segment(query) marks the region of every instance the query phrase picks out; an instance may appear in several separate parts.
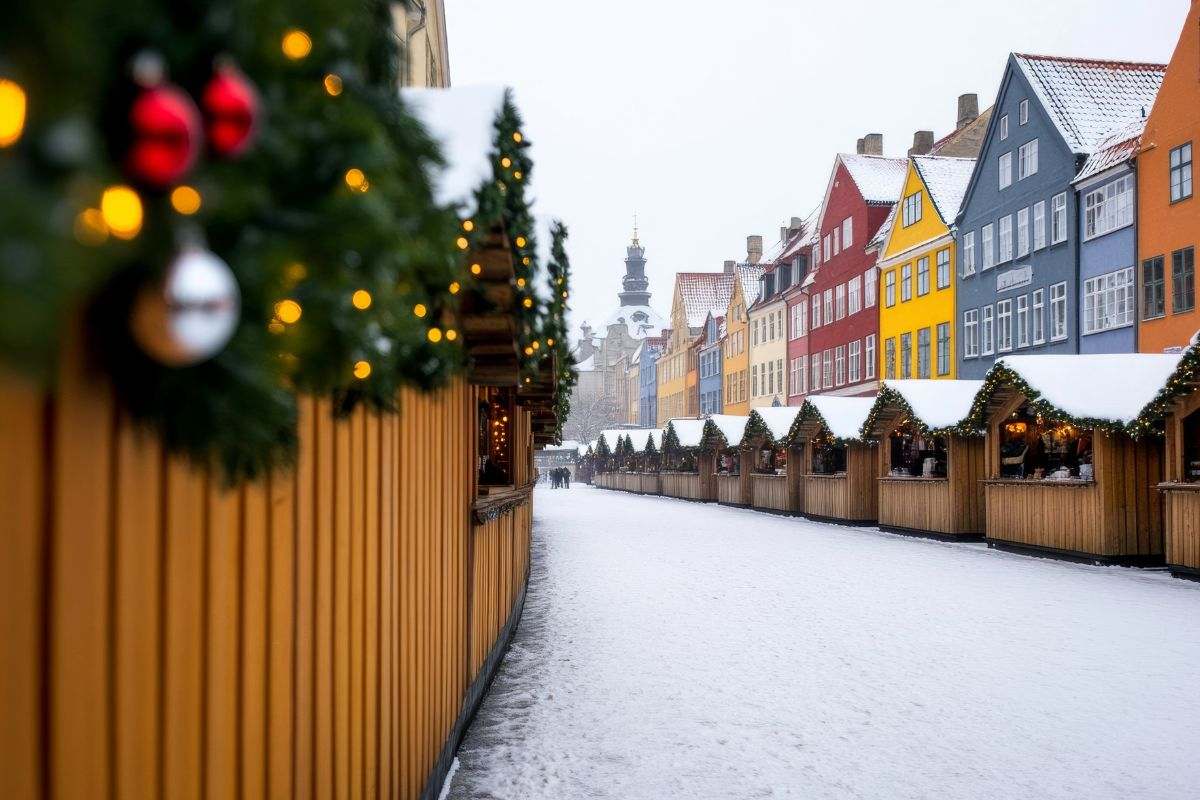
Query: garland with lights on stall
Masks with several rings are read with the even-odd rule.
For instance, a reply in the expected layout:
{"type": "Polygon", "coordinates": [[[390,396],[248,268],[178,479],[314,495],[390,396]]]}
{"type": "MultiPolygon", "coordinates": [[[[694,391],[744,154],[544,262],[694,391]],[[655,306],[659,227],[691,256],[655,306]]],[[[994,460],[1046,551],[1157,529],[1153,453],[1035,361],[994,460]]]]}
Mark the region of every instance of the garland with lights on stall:
{"type": "Polygon", "coordinates": [[[799,435],[801,426],[809,422],[817,422],[821,426],[818,435],[811,441],[824,445],[846,446],[852,444],[859,444],[865,441],[860,428],[860,435],[853,437],[840,437],[833,435],[825,418],[815,405],[805,400],[795,418],[786,440],[790,443],[794,443],[799,435]]]}
{"type": "Polygon", "coordinates": [[[770,429],[756,409],[751,409],[747,421],[742,441],[742,444],[747,446],[756,441],[762,441],[769,444],[777,446],[782,443],[776,443],[770,429]]]}
{"type": "Polygon", "coordinates": [[[973,426],[969,424],[970,414],[966,419],[952,425],[938,428],[931,428],[916,414],[907,400],[901,393],[884,383],[880,389],[861,429],[865,440],[877,440],[877,437],[869,437],[868,432],[874,430],[880,413],[887,407],[899,409],[916,430],[917,434],[923,437],[932,437],[953,435],[963,437],[981,437],[985,434],[984,426],[973,426]]]}
{"type": "Polygon", "coordinates": [[[400,57],[387,0],[347,5],[336,0],[226,0],[102,2],[21,4],[0,29],[0,352],[4,363],[51,383],[63,343],[86,340],[90,365],[106,372],[126,413],[157,430],[167,448],[219,469],[228,481],[252,477],[293,458],[296,442],[296,390],[330,398],[342,414],[361,404],[391,411],[400,385],[439,386],[462,365],[454,328],[444,328],[464,266],[455,250],[457,218],[433,202],[428,175],[441,160],[437,147],[397,98],[400,57]]]}
{"type": "Polygon", "coordinates": [[[1180,398],[1195,392],[1200,384],[1200,342],[1192,345],[1183,353],[1179,364],[1155,397],[1140,413],[1137,419],[1130,424],[1130,435],[1136,437],[1151,432],[1161,433],[1163,429],[1158,423],[1166,417],[1180,398]]]}

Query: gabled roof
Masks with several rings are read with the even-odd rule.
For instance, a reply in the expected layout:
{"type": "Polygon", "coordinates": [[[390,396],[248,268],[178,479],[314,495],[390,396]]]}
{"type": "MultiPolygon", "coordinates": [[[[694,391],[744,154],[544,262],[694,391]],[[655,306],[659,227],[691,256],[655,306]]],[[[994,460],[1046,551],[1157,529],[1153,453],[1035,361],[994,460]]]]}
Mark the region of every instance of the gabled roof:
{"type": "Polygon", "coordinates": [[[710,312],[716,315],[723,315],[728,306],[732,292],[734,276],[723,272],[718,273],[679,272],[676,276],[676,290],[682,300],[688,328],[696,328],[702,326],[710,312]]]}
{"type": "Polygon", "coordinates": [[[910,416],[915,424],[935,433],[945,432],[965,422],[969,418],[976,396],[985,383],[979,380],[927,380],[906,379],[902,380],[885,380],[864,426],[864,431],[868,436],[879,434],[875,424],[880,412],[889,407],[895,412],[901,411],[910,416]]]}
{"type": "Polygon", "coordinates": [[[899,200],[907,170],[907,160],[902,158],[892,158],[881,156],[853,154],[839,154],[838,158],[847,170],[863,198],[869,204],[893,204],[899,200]]]}
{"type": "MultiPolygon", "coordinates": [[[[765,265],[742,263],[735,266],[735,277],[740,284],[743,297],[748,306],[754,303],[758,293],[758,281],[766,270],[765,265]]],[[[732,291],[730,299],[732,299],[732,291]]]]}
{"type": "Polygon", "coordinates": [[[938,155],[974,158],[978,156],[988,126],[995,107],[993,106],[984,110],[973,120],[962,127],[955,130],[936,142],[932,146],[930,155],[938,155]]]}
{"type": "Polygon", "coordinates": [[[835,439],[846,441],[862,441],[862,428],[875,402],[874,397],[846,397],[827,395],[813,395],[806,398],[802,407],[805,416],[818,420],[835,439]]]}
{"type": "MultiPolygon", "coordinates": [[[[664,431],[671,430],[678,442],[680,448],[687,449],[693,449],[699,447],[703,436],[706,420],[690,418],[676,418],[668,421],[667,427],[664,431]]],[[[664,445],[666,437],[664,432],[664,445]]]]}
{"type": "Polygon", "coordinates": [[[727,449],[739,446],[742,441],[749,416],[712,414],[706,422],[702,438],[701,447],[712,450],[721,449],[727,449]]]}
{"type": "Polygon", "coordinates": [[[914,156],[913,160],[918,173],[929,192],[931,200],[943,222],[948,226],[953,223],[963,202],[976,163],[975,159],[934,156],[914,156]]]}
{"type": "Polygon", "coordinates": [[[820,220],[820,206],[811,212],[802,222],[798,230],[788,238],[775,262],[790,262],[798,254],[817,241],[818,224],[820,220]]]}
{"type": "Polygon", "coordinates": [[[1076,58],[1053,57],[1016,53],[1013,58],[1071,151],[1078,154],[1091,154],[1109,133],[1149,113],[1165,74],[1166,65],[1076,58]]]}
{"type": "Polygon", "coordinates": [[[751,409],[742,444],[747,445],[752,444],[755,437],[764,432],[769,438],[769,443],[779,446],[787,443],[791,435],[794,425],[802,410],[802,406],[778,406],[774,407],[758,407],[751,409]]]}
{"type": "Polygon", "coordinates": [[[1088,158],[1074,182],[1077,184],[1126,162],[1135,157],[1140,147],[1146,120],[1139,119],[1112,132],[1097,144],[1097,148],[1088,158]]]}

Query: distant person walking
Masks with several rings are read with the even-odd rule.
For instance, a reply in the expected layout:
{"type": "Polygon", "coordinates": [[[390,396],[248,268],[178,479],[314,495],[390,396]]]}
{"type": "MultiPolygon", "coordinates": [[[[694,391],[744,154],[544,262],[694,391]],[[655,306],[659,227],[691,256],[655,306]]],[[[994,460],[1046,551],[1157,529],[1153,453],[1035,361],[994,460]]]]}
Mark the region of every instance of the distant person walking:
{"type": "Polygon", "coordinates": [[[564,488],[570,489],[571,474],[569,468],[562,468],[562,476],[564,488]]]}

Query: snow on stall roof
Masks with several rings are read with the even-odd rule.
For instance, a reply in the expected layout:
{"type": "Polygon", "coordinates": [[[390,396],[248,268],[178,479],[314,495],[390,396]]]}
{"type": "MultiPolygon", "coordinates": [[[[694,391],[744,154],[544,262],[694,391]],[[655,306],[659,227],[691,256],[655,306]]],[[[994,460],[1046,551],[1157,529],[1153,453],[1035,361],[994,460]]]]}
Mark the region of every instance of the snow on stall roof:
{"type": "Polygon", "coordinates": [[[1076,58],[1054,57],[1015,53],[1014,58],[1072,152],[1090,154],[1108,133],[1118,127],[1138,119],[1152,107],[1165,74],[1166,65],[1076,58]]]}
{"type": "Polygon", "coordinates": [[[624,435],[629,438],[637,452],[644,452],[649,440],[653,438],[656,449],[661,449],[662,429],[640,428],[642,429],[633,429],[624,431],[624,435]]]}
{"type": "Polygon", "coordinates": [[[778,406],[776,407],[763,407],[753,408],[752,412],[756,413],[762,418],[775,442],[779,442],[786,438],[789,433],[796,418],[801,410],[801,406],[778,406]]]}
{"type": "Polygon", "coordinates": [[[861,429],[875,401],[874,397],[846,397],[822,395],[815,395],[807,398],[805,402],[812,405],[820,414],[827,426],[830,434],[839,439],[862,439],[861,429]]]}
{"type": "Polygon", "coordinates": [[[564,440],[560,445],[545,445],[542,449],[546,451],[551,451],[578,450],[581,448],[586,449],[586,446],[574,440],[564,440]]]}
{"type": "Polygon", "coordinates": [[[727,309],[733,288],[733,276],[723,272],[715,273],[681,272],[676,274],[676,283],[683,302],[687,323],[690,328],[702,327],[710,311],[715,315],[723,315],[727,309]]]}
{"type": "Polygon", "coordinates": [[[861,154],[841,154],[839,158],[850,174],[864,200],[868,203],[876,204],[893,203],[898,201],[903,188],[907,167],[907,159],[861,154]]]}
{"type": "Polygon", "coordinates": [[[949,428],[963,421],[969,414],[976,396],[983,385],[982,380],[885,380],[884,385],[901,395],[921,422],[931,429],[937,430],[949,428]]]}
{"type": "Polygon", "coordinates": [[[479,85],[448,88],[405,88],[400,90],[401,96],[434,139],[439,142],[446,165],[433,179],[435,198],[439,204],[473,206],[475,190],[494,176],[491,158],[496,133],[494,124],[503,107],[507,89],[502,86],[479,85]]]}
{"type": "Polygon", "coordinates": [[[917,169],[943,222],[948,225],[953,224],[964,199],[976,163],[975,159],[937,156],[916,156],[913,158],[917,169]]]}
{"type": "Polygon", "coordinates": [[[1155,398],[1177,366],[1182,354],[1121,353],[1117,354],[1042,355],[1005,356],[997,361],[1015,372],[1051,405],[1076,418],[1104,420],[1127,425],[1136,420],[1144,408],[1155,398]]]}
{"type": "Polygon", "coordinates": [[[597,441],[601,438],[606,442],[610,452],[615,452],[617,444],[618,438],[625,435],[628,431],[621,429],[609,429],[601,431],[597,441]]]}
{"type": "Polygon", "coordinates": [[[681,447],[688,448],[694,448],[699,446],[701,442],[705,423],[704,419],[679,418],[670,420],[668,424],[673,427],[681,447]]]}
{"type": "Polygon", "coordinates": [[[742,440],[748,420],[748,416],[736,415],[712,414],[709,418],[721,433],[729,446],[737,446],[742,440]]]}

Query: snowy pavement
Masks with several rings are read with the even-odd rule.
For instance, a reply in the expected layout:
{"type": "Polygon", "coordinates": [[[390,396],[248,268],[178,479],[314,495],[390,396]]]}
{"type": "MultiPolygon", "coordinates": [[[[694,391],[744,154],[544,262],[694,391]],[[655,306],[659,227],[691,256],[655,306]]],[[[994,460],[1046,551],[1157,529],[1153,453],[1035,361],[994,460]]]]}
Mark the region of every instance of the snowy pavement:
{"type": "Polygon", "coordinates": [[[514,643],[460,751],[459,765],[445,795],[454,800],[564,798],[1200,798],[1200,586],[1156,572],[1075,565],[987,550],[983,545],[941,543],[679,500],[631,495],[576,485],[570,491],[537,489],[532,576],[525,610],[514,643]]]}

